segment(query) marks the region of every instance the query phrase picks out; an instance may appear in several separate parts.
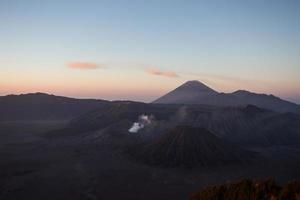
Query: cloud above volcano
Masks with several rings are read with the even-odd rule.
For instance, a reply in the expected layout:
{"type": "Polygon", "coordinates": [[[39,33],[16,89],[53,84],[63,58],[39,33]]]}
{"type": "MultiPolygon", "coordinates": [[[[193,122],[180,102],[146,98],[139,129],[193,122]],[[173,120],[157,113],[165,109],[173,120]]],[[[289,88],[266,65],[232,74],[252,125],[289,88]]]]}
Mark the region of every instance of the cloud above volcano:
{"type": "Polygon", "coordinates": [[[176,78],[180,76],[175,72],[171,71],[163,71],[159,69],[150,68],[152,69],[148,69],[145,71],[149,74],[159,76],[163,76],[165,77],[176,78]]]}

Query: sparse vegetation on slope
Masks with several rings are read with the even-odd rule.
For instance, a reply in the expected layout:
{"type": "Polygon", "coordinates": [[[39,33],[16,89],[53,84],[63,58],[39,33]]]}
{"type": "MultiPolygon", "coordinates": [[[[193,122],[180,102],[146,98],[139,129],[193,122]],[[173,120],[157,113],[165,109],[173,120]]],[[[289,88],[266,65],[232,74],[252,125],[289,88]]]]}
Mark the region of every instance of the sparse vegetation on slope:
{"type": "Polygon", "coordinates": [[[300,200],[300,182],[298,181],[291,182],[286,185],[282,187],[276,184],[273,179],[268,179],[264,181],[259,181],[253,180],[246,179],[239,181],[218,186],[208,187],[192,195],[188,200],[300,200]]]}

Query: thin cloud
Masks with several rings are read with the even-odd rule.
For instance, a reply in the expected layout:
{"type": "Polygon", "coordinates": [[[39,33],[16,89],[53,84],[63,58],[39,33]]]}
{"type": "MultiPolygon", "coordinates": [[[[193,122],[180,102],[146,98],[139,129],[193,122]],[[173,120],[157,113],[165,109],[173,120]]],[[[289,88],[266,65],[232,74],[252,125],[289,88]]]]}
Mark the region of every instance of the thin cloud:
{"type": "Polygon", "coordinates": [[[167,77],[176,78],[180,76],[176,73],[172,71],[164,71],[157,69],[148,69],[145,71],[149,74],[159,76],[163,76],[167,77]]]}
{"type": "Polygon", "coordinates": [[[77,62],[71,62],[67,63],[67,66],[72,69],[88,70],[103,68],[104,66],[105,65],[91,62],[81,62],[75,61],[77,62]]]}

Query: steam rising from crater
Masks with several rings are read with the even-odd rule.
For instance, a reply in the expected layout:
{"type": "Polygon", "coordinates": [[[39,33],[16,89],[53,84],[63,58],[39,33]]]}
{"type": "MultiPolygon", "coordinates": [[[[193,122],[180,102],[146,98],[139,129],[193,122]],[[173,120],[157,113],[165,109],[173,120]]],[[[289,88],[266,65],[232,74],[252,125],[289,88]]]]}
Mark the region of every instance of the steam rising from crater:
{"type": "Polygon", "coordinates": [[[143,114],[138,117],[138,121],[133,123],[132,127],[128,130],[131,133],[136,133],[140,130],[142,129],[146,126],[151,124],[153,119],[154,119],[154,116],[152,115],[147,115],[143,114]]]}

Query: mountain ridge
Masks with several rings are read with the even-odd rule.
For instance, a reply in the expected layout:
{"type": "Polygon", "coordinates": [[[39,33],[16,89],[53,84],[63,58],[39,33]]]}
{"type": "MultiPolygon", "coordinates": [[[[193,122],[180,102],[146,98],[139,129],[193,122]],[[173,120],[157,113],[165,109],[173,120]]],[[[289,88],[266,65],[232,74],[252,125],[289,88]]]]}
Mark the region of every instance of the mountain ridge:
{"type": "Polygon", "coordinates": [[[105,100],[85,99],[77,99],[69,97],[57,96],[55,95],[38,92],[36,93],[32,93],[16,95],[8,95],[0,97],[0,121],[29,120],[54,120],[59,119],[68,120],[78,116],[84,113],[102,106],[107,104],[110,102],[105,100]]]}
{"type": "Polygon", "coordinates": [[[219,106],[241,106],[254,105],[263,108],[272,110],[278,112],[291,112],[300,113],[300,105],[280,98],[271,94],[257,93],[245,90],[239,90],[229,93],[218,92],[212,89],[199,81],[192,80],[194,81],[188,81],[184,83],[180,86],[171,91],[152,102],[152,103],[167,104],[201,104],[219,106]]]}

